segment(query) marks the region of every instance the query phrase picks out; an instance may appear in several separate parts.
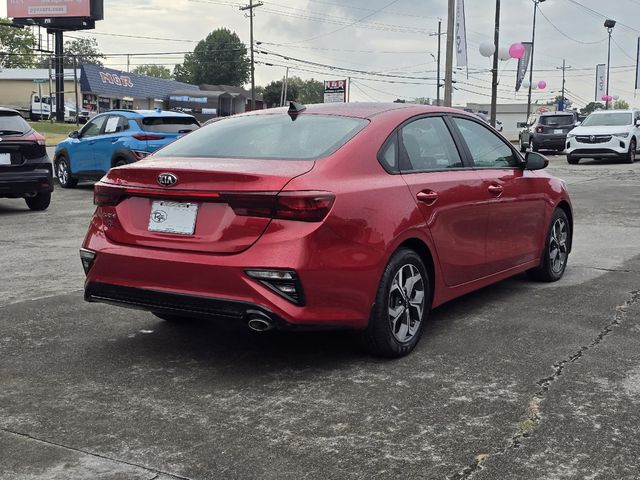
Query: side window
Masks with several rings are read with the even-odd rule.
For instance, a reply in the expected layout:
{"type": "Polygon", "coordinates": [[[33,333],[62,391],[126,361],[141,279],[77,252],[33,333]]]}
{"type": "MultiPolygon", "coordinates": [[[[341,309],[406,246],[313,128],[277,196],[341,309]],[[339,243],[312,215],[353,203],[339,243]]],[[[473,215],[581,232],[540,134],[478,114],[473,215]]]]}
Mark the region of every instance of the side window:
{"type": "Polygon", "coordinates": [[[81,136],[82,138],[95,136],[100,135],[101,130],[104,123],[107,117],[108,116],[101,116],[103,117],[98,117],[94,119],[85,125],[81,132],[81,136]]]}
{"type": "Polygon", "coordinates": [[[395,132],[392,137],[388,140],[381,150],[378,155],[378,160],[382,165],[385,170],[393,172],[398,172],[398,148],[397,135],[395,132]]]}
{"type": "Polygon", "coordinates": [[[401,171],[430,171],[464,167],[452,137],[442,117],[429,117],[416,120],[406,125],[402,128],[400,137],[403,147],[400,152],[401,158],[401,171]]]}
{"type": "Polygon", "coordinates": [[[481,168],[501,168],[518,167],[520,163],[519,159],[515,156],[513,150],[501,139],[490,130],[482,125],[470,120],[454,117],[454,122],[458,127],[468,147],[476,167],[481,168]]]}
{"type": "Polygon", "coordinates": [[[129,125],[128,120],[124,117],[120,117],[119,120],[117,128],[117,132],[120,132],[125,131],[129,129],[129,125]]]}
{"type": "Polygon", "coordinates": [[[118,130],[118,125],[120,120],[120,116],[109,116],[106,122],[104,130],[104,134],[112,134],[117,132],[118,130]]]}

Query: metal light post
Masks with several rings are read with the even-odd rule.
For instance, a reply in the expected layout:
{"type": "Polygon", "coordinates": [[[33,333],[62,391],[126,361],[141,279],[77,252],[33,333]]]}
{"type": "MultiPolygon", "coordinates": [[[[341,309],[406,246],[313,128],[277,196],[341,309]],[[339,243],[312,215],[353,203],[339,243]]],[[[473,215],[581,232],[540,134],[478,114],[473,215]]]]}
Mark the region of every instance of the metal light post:
{"type": "Polygon", "coordinates": [[[535,39],[536,17],[538,5],[546,0],[533,0],[534,5],[533,28],[532,33],[531,58],[528,93],[527,112],[526,118],[527,123],[531,113],[531,101],[533,78],[534,55],[535,43],[535,39]]]}
{"type": "Polygon", "coordinates": [[[611,41],[613,28],[615,27],[616,22],[615,20],[607,19],[604,23],[605,28],[607,28],[608,34],[608,46],[607,69],[606,92],[607,99],[605,108],[609,110],[609,90],[610,68],[611,41]]]}

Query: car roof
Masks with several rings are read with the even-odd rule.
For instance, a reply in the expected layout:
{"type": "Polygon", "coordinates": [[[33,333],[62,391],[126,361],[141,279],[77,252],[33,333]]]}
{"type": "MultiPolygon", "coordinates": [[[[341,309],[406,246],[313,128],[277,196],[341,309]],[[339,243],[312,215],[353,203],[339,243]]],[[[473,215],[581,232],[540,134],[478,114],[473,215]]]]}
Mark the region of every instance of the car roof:
{"type": "Polygon", "coordinates": [[[20,115],[20,114],[17,110],[9,108],[4,107],[0,107],[0,112],[6,113],[8,113],[6,112],[15,114],[20,115]]]}
{"type": "MultiPolygon", "coordinates": [[[[461,114],[473,117],[474,115],[459,109],[426,105],[413,104],[407,103],[383,103],[365,102],[341,103],[326,103],[310,104],[304,105],[305,110],[301,111],[302,114],[317,114],[343,116],[366,119],[383,114],[391,112],[404,110],[411,115],[417,115],[427,113],[447,112],[461,114]]],[[[265,109],[248,112],[242,115],[262,115],[287,113],[289,107],[279,107],[277,108],[265,109]]]]}
{"type": "Polygon", "coordinates": [[[590,113],[593,114],[616,113],[632,113],[638,110],[636,109],[610,109],[606,110],[596,110],[590,113]]]}
{"type": "Polygon", "coordinates": [[[139,110],[117,109],[113,109],[102,113],[117,113],[122,115],[128,118],[152,117],[184,117],[193,118],[193,116],[185,113],[172,111],[160,110],[139,110]]]}
{"type": "Polygon", "coordinates": [[[573,112],[559,111],[561,112],[544,112],[539,115],[544,116],[551,116],[566,115],[570,115],[572,116],[576,114],[573,112]]]}

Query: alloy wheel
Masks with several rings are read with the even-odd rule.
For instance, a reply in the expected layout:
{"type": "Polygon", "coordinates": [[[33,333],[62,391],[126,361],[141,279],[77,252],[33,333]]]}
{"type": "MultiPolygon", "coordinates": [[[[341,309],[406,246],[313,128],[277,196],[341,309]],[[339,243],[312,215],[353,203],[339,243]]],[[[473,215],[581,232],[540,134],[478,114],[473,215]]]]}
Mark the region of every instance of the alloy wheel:
{"type": "Polygon", "coordinates": [[[57,172],[57,176],[59,181],[61,185],[67,185],[69,178],[68,166],[64,160],[61,160],[58,164],[57,172]]]}
{"type": "Polygon", "coordinates": [[[423,315],[425,304],[425,282],[419,270],[412,264],[405,264],[399,269],[394,278],[389,292],[388,307],[388,317],[392,333],[395,339],[401,343],[407,343],[414,337],[419,330],[423,315]]]}
{"type": "Polygon", "coordinates": [[[550,268],[554,273],[559,274],[563,271],[566,263],[568,252],[567,242],[568,238],[568,229],[566,221],[562,218],[557,218],[554,223],[551,229],[549,241],[549,256],[550,268]]]}

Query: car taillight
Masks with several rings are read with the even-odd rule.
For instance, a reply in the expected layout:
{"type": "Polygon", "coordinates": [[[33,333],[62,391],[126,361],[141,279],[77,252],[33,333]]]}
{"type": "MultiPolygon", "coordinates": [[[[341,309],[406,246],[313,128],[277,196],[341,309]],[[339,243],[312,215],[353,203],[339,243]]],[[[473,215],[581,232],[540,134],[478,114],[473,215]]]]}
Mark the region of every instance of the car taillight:
{"type": "Polygon", "coordinates": [[[94,205],[99,206],[115,206],[125,197],[125,191],[122,187],[110,186],[99,183],[94,184],[94,205]]]}
{"type": "Polygon", "coordinates": [[[538,126],[537,128],[536,126],[536,132],[539,133],[543,133],[544,129],[542,126],[538,126]]]}
{"type": "Polygon", "coordinates": [[[238,216],[250,216],[309,222],[318,222],[323,220],[329,212],[335,200],[335,195],[329,192],[311,191],[301,191],[299,192],[285,192],[277,195],[265,193],[249,194],[221,194],[221,199],[227,202],[238,216]]]}
{"type": "Polygon", "coordinates": [[[160,140],[165,139],[165,136],[160,135],[148,134],[137,133],[132,135],[132,137],[136,139],[141,141],[145,141],[160,140]]]}

